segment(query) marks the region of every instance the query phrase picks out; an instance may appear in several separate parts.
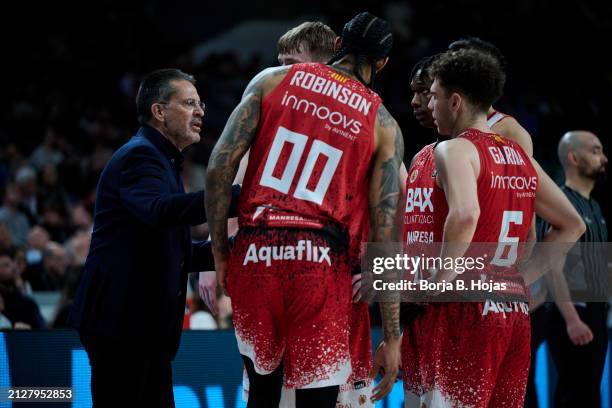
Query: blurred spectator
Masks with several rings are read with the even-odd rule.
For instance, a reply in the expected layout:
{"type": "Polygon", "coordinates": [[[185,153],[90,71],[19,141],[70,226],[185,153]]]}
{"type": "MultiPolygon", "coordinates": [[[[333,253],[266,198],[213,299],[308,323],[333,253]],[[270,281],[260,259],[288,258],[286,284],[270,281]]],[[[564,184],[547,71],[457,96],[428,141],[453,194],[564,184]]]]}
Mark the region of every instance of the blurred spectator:
{"type": "Polygon", "coordinates": [[[8,226],[6,222],[0,220],[0,250],[8,250],[13,248],[13,245],[11,233],[8,226]]]}
{"type": "Polygon", "coordinates": [[[91,214],[87,211],[83,205],[79,204],[71,207],[71,226],[77,230],[86,231],[90,234],[93,223],[91,214]]]}
{"type": "Polygon", "coordinates": [[[22,166],[17,171],[15,177],[15,182],[19,189],[22,196],[20,209],[28,218],[30,225],[34,225],[38,223],[38,207],[39,207],[37,194],[38,192],[38,188],[37,175],[35,169],[29,166],[22,166]]]}
{"type": "Polygon", "coordinates": [[[39,170],[48,165],[54,166],[60,164],[63,159],[63,155],[57,148],[57,140],[58,138],[55,131],[52,127],[47,127],[43,141],[43,143],[37,148],[34,151],[30,157],[31,164],[39,170]]]}
{"type": "Polygon", "coordinates": [[[25,272],[27,268],[27,264],[26,259],[25,250],[21,249],[17,249],[15,252],[15,256],[14,260],[15,266],[15,284],[18,289],[25,295],[30,296],[32,295],[32,288],[30,282],[26,281],[24,277],[25,272]]]}
{"type": "Polygon", "coordinates": [[[25,159],[22,154],[18,146],[14,143],[8,142],[1,152],[0,161],[0,186],[6,185],[11,178],[15,171],[18,167],[25,164],[25,159]]]}
{"type": "Polygon", "coordinates": [[[43,253],[43,257],[42,268],[37,268],[33,270],[36,274],[28,274],[27,279],[30,283],[34,291],[51,291],[62,290],[66,276],[66,271],[68,267],[68,255],[66,249],[59,243],[51,241],[47,245],[43,253]]]}
{"type": "Polygon", "coordinates": [[[12,324],[10,320],[3,314],[5,308],[4,304],[4,300],[2,296],[0,294],[0,330],[4,329],[8,329],[12,328],[12,324]]]}
{"type": "Polygon", "coordinates": [[[231,300],[227,295],[221,294],[218,298],[217,302],[217,306],[219,310],[218,317],[217,315],[218,327],[220,329],[230,329],[233,327],[232,316],[232,311],[231,300]]]}
{"type": "Polygon", "coordinates": [[[11,322],[15,328],[41,328],[45,326],[44,320],[36,303],[32,299],[21,293],[15,282],[16,273],[15,260],[15,250],[5,250],[0,252],[0,295],[4,300],[4,309],[3,313],[11,322]]]}
{"type": "Polygon", "coordinates": [[[41,199],[40,212],[42,224],[45,228],[50,233],[52,240],[64,243],[68,236],[68,230],[70,226],[69,219],[69,210],[68,197],[63,187],[59,182],[59,177],[57,167],[53,165],[45,165],[41,172],[40,195],[41,199]]]}
{"type": "Polygon", "coordinates": [[[204,189],[205,185],[206,167],[195,162],[191,158],[186,158],[183,164],[183,169],[182,174],[186,191],[191,192],[200,191],[204,189]]]}
{"type": "Polygon", "coordinates": [[[30,226],[28,219],[24,213],[19,210],[21,202],[21,194],[18,188],[15,184],[7,184],[4,194],[4,205],[0,209],[0,220],[6,223],[11,233],[13,245],[20,248],[24,248],[27,243],[27,238],[30,226]]]}
{"type": "Polygon", "coordinates": [[[217,322],[201,299],[196,293],[190,298],[192,299],[191,308],[191,312],[188,317],[189,321],[188,328],[194,330],[214,330],[218,328],[217,322]]]}
{"type": "Polygon", "coordinates": [[[43,252],[46,247],[48,242],[50,241],[50,237],[47,231],[42,227],[38,226],[34,226],[30,231],[28,235],[28,248],[26,254],[26,259],[28,266],[34,265],[42,263],[43,252]]]}
{"type": "Polygon", "coordinates": [[[62,296],[58,305],[58,311],[52,325],[53,328],[70,328],[68,319],[75,295],[81,281],[84,270],[84,266],[88,252],[91,239],[91,234],[87,231],[81,230],[68,240],[66,247],[67,252],[70,262],[65,274],[64,286],[62,290],[62,296]]]}

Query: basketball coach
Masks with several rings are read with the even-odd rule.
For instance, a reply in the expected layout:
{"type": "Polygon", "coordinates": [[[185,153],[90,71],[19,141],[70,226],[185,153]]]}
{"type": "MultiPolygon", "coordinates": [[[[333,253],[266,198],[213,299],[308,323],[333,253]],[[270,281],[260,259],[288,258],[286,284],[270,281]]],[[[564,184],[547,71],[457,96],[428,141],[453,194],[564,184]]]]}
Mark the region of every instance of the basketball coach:
{"type": "MultiPolygon", "coordinates": [[[[128,406],[133,407],[174,407],[171,363],[178,349],[185,307],[187,273],[214,269],[209,241],[192,242],[189,227],[205,223],[204,192],[186,193],[180,175],[184,148],[199,141],[204,109],[192,76],[175,69],[163,69],[148,74],[141,82],[136,99],[138,118],[141,126],[137,133],[113,155],[101,174],[97,189],[91,245],[85,266],[85,272],[71,312],[71,323],[77,329],[90,361],[92,398],[94,407],[128,406]]],[[[234,186],[234,198],[239,194],[239,186],[234,186]]]]}

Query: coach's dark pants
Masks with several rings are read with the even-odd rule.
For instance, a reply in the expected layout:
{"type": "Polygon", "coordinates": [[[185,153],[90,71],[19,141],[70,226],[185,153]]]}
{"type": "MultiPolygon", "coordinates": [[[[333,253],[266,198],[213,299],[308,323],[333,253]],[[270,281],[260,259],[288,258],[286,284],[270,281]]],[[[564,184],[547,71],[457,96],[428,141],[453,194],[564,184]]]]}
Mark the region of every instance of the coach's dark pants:
{"type": "Polygon", "coordinates": [[[91,367],[91,388],[93,407],[100,408],[125,406],[134,407],[174,407],[171,360],[160,346],[150,339],[143,340],[109,338],[81,331],[80,338],[88,354],[91,367]]]}
{"type": "Polygon", "coordinates": [[[565,321],[556,306],[552,306],[549,317],[549,335],[548,339],[551,353],[558,372],[558,381],[555,393],[555,408],[575,407],[596,408],[600,407],[600,386],[608,343],[608,333],[606,325],[608,310],[608,303],[588,303],[586,307],[576,306],[576,310],[584,323],[588,325],[594,336],[592,343],[582,346],[574,346],[567,335],[565,321]]]}
{"type": "Polygon", "coordinates": [[[538,408],[537,394],[535,387],[535,370],[536,354],[539,347],[547,338],[548,316],[549,313],[547,305],[542,305],[531,314],[531,359],[525,402],[525,408],[538,408]]]}

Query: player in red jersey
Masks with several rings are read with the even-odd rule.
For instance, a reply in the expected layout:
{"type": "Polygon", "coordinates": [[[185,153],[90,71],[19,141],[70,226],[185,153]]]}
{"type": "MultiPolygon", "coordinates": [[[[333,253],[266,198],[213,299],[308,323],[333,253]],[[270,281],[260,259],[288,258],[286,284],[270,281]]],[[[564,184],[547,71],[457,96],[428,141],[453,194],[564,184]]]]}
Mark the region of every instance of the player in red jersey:
{"type": "MultiPolygon", "coordinates": [[[[376,95],[364,84],[371,84],[375,73],[385,65],[392,40],[388,23],[368,13],[361,13],[345,26],[333,66],[302,64],[265,70],[252,81],[231,117],[211,156],[207,177],[207,191],[216,199],[207,201],[207,213],[213,241],[218,282],[223,285],[227,271],[227,290],[232,298],[237,339],[250,379],[249,406],[278,406],[282,381],[296,390],[296,406],[335,406],[339,385],[344,383],[350,373],[348,342],[348,319],[351,297],[349,246],[352,218],[370,207],[373,236],[378,241],[391,240],[398,194],[397,177],[403,151],[401,132],[376,95]],[[239,206],[239,232],[230,257],[227,241],[227,183],[231,183],[241,158],[250,147],[251,154],[239,206]]],[[[399,307],[395,302],[381,305],[386,343],[382,353],[387,374],[375,391],[374,398],[382,398],[391,389],[399,360],[399,307]]]]}
{"type": "MultiPolygon", "coordinates": [[[[534,211],[544,218],[554,220],[555,230],[548,240],[574,241],[580,234],[583,224],[566,210],[561,217],[554,201],[556,194],[547,181],[542,185],[543,171],[518,144],[492,133],[486,122],[487,109],[501,94],[505,75],[496,60],[489,55],[471,49],[444,53],[437,59],[432,69],[433,79],[430,104],[439,134],[452,136],[451,140],[428,146],[416,156],[408,177],[406,211],[413,221],[406,229],[406,239],[415,243],[443,242],[440,257],[461,258],[466,250],[451,244],[475,242],[502,242],[501,248],[511,242],[525,242],[534,211]]],[[[486,407],[522,406],[529,363],[529,320],[526,291],[516,284],[510,286],[515,302],[504,304],[490,301],[466,303],[432,303],[406,327],[402,348],[406,406],[444,407],[449,406],[486,407]]],[[[496,251],[492,265],[508,265],[504,277],[510,281],[517,277],[512,257],[496,251]]],[[[454,271],[441,269],[432,277],[434,282],[451,282],[457,275],[454,271]]]]}
{"type": "MultiPolygon", "coordinates": [[[[347,382],[341,385],[336,406],[344,408],[357,407],[364,408],[373,407],[373,402],[368,398],[372,392],[372,380],[369,376],[372,361],[370,327],[369,313],[367,303],[357,300],[352,304],[349,327],[349,338],[352,372],[347,382]]],[[[335,35],[331,29],[321,22],[306,22],[290,30],[279,39],[278,46],[278,60],[283,65],[290,65],[295,63],[314,62],[327,63],[333,56],[335,35]]],[[[362,242],[368,242],[369,225],[368,214],[362,213],[362,219],[352,218],[351,249],[354,255],[355,263],[353,270],[353,281],[358,281],[360,277],[360,260],[358,256],[362,242]]],[[[284,388],[281,399],[280,408],[295,406],[295,393],[287,392],[284,388]]]]}
{"type": "MultiPolygon", "coordinates": [[[[552,283],[550,274],[546,279],[546,284],[540,282],[531,288],[534,301],[530,307],[532,332],[531,347],[532,354],[526,400],[526,405],[537,406],[535,391],[535,373],[534,369],[535,359],[535,352],[546,338],[546,321],[547,317],[545,308],[540,308],[547,292],[547,288],[552,283]]],[[[533,148],[531,136],[519,123],[514,117],[499,111],[491,106],[487,113],[487,125],[495,132],[520,144],[529,155],[533,155],[533,148]]],[[[474,49],[491,54],[498,60],[504,70],[506,64],[504,56],[494,44],[476,37],[466,37],[453,42],[448,46],[449,50],[457,50],[466,48],[474,49]]],[[[581,329],[576,332],[577,337],[589,336],[588,327],[578,318],[576,326],[581,329]]],[[[573,319],[578,315],[572,303],[568,303],[565,315],[573,319]]],[[[530,234],[529,241],[536,241],[535,226],[533,224],[530,234]]],[[[564,205],[569,205],[569,201],[564,200],[564,205]]],[[[556,292],[551,290],[552,294],[556,292]]]]}
{"type": "MultiPolygon", "coordinates": [[[[349,341],[352,372],[347,382],[340,386],[336,407],[341,408],[359,407],[364,408],[373,407],[374,403],[367,397],[372,393],[373,380],[369,377],[372,361],[370,324],[368,304],[357,298],[359,292],[355,290],[354,302],[351,307],[349,334],[349,341]]],[[[297,63],[314,62],[325,63],[333,57],[336,34],[328,26],[321,22],[305,22],[286,32],[278,41],[278,60],[281,65],[291,65],[297,63]]],[[[369,223],[366,213],[361,220],[355,223],[354,230],[360,232],[352,242],[355,251],[359,251],[362,242],[368,242],[369,223]]],[[[283,388],[279,408],[290,408],[295,406],[295,390],[283,388]]],[[[242,159],[235,183],[242,184],[248,161],[248,152],[242,159]]],[[[243,381],[243,398],[247,402],[249,390],[248,377],[245,369],[243,381]]],[[[353,281],[359,282],[361,274],[359,258],[354,268],[353,281]]],[[[227,229],[232,229],[232,219],[227,229]]],[[[231,234],[235,234],[238,225],[231,234]]],[[[353,287],[357,289],[357,282],[353,287]]]]}

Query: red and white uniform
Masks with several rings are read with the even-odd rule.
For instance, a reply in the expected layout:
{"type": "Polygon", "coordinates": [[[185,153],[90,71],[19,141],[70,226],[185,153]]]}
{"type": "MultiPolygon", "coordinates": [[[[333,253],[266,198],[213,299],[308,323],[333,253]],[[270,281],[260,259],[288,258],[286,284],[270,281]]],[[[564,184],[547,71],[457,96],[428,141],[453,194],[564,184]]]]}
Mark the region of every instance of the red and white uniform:
{"type": "MultiPolygon", "coordinates": [[[[529,367],[530,347],[530,329],[527,303],[520,301],[500,302],[490,300],[477,302],[431,303],[404,331],[402,347],[402,363],[407,407],[412,406],[453,407],[457,406],[480,407],[522,407],[529,367]]],[[[480,215],[472,243],[498,243],[491,246],[491,263],[487,266],[485,274],[513,283],[517,275],[513,265],[519,255],[518,243],[526,241],[534,210],[538,178],[529,158],[518,144],[494,134],[468,129],[459,136],[473,143],[480,157],[480,172],[477,182],[480,215]]],[[[433,233],[434,242],[440,242],[448,208],[442,192],[431,175],[435,172],[432,144],[423,149],[411,167],[406,188],[434,189],[430,192],[433,218],[423,218],[425,205],[407,207],[406,219],[418,214],[423,222],[404,223],[404,237],[427,237],[412,231],[423,231],[433,233]],[[416,176],[409,176],[417,170],[416,176]]],[[[526,300],[525,288],[517,284],[509,286],[507,293],[526,300]]],[[[478,279],[478,276],[461,276],[456,279],[478,279]]]]}
{"type": "Polygon", "coordinates": [[[444,225],[443,221],[448,213],[448,209],[444,191],[436,184],[437,174],[434,157],[434,150],[437,143],[433,143],[426,146],[415,156],[409,170],[406,185],[406,198],[404,218],[404,225],[402,235],[404,243],[410,246],[414,245],[425,248],[429,244],[442,241],[443,229],[444,225]]]}
{"type": "Polygon", "coordinates": [[[510,118],[513,116],[495,110],[494,111],[487,115],[487,125],[490,129],[491,128],[497,123],[501,121],[506,118],[510,118]]]}
{"type": "MultiPolygon", "coordinates": [[[[336,408],[374,408],[374,403],[369,399],[372,394],[373,382],[369,376],[372,366],[372,352],[371,333],[368,302],[361,301],[351,304],[351,312],[349,325],[349,342],[352,372],[345,384],[340,385],[336,408]]],[[[351,225],[352,234],[351,249],[353,263],[353,273],[361,273],[361,257],[362,243],[369,242],[369,216],[367,212],[360,212],[360,220],[356,217],[351,225]]]]}
{"type": "Polygon", "coordinates": [[[251,152],[239,203],[239,231],[229,260],[228,290],[232,300],[234,322],[240,352],[252,360],[258,373],[265,375],[284,363],[284,384],[290,388],[312,388],[344,384],[351,373],[348,336],[351,299],[350,273],[357,253],[353,244],[360,236],[359,223],[367,213],[370,163],[373,155],[375,120],[381,100],[375,93],[361,84],[321,64],[294,64],[281,83],[262,100],[260,124],[251,152]]]}

